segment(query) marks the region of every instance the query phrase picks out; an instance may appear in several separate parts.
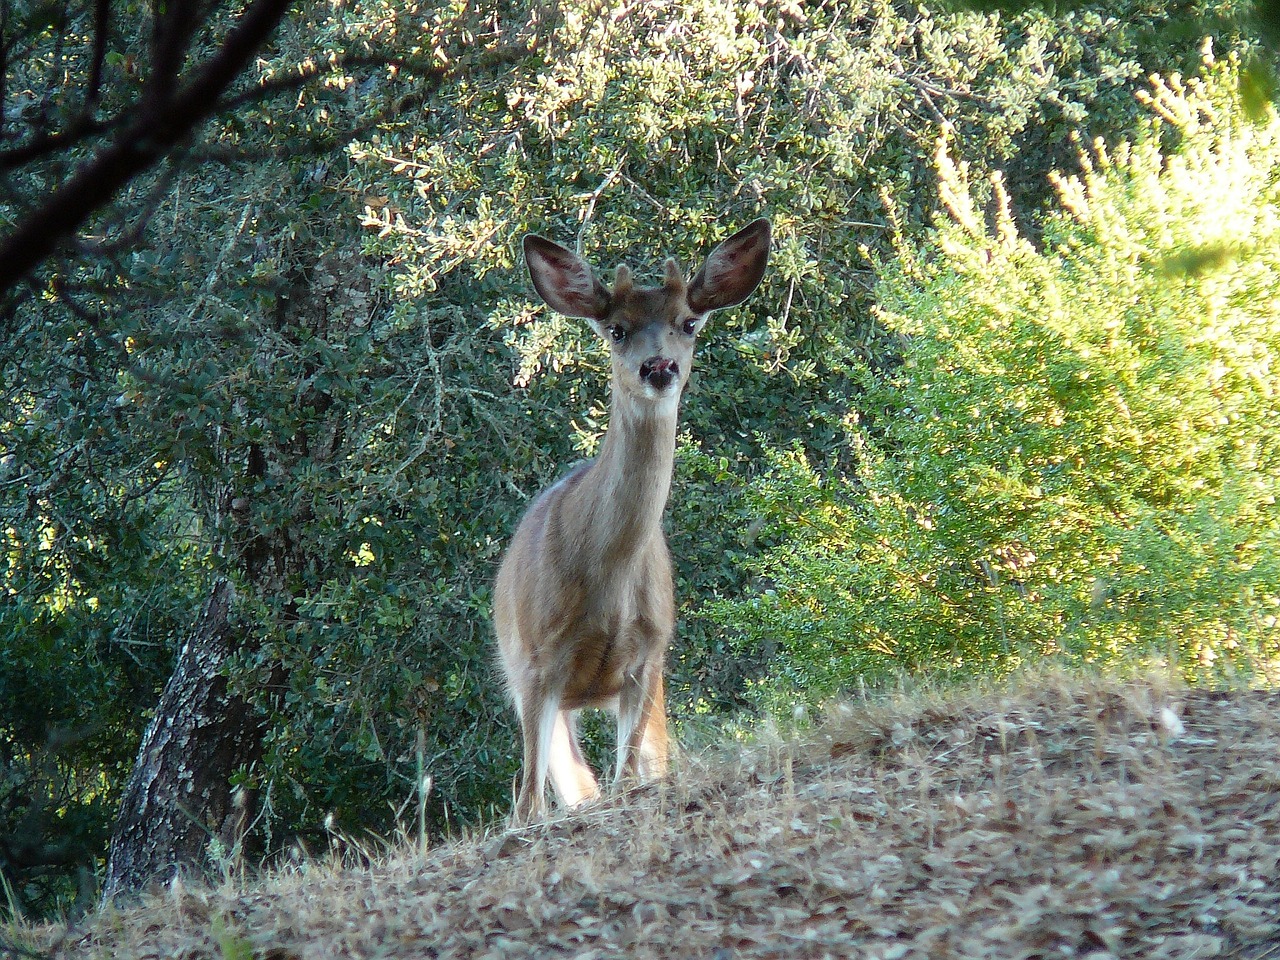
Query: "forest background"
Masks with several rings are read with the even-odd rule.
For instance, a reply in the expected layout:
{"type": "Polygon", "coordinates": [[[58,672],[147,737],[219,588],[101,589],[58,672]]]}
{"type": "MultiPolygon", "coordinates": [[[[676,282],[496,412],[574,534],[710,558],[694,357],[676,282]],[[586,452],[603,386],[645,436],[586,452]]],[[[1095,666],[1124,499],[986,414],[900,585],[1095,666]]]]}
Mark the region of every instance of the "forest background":
{"type": "MultiPolygon", "coordinates": [[[[669,530],[682,608],[667,696],[677,733],[689,743],[904,672],[991,678],[1046,659],[1078,665],[1163,661],[1195,682],[1274,683],[1277,670],[1280,287],[1275,114],[1232,5],[1131,2],[983,14],[886,3],[689,2],[616,5],[571,1],[559,4],[297,3],[207,122],[96,212],[73,239],[5,294],[0,362],[0,865],[10,910],[36,917],[94,902],[144,733],[193,638],[217,635],[217,700],[236,704],[248,747],[220,783],[235,829],[195,816],[208,862],[324,847],[335,836],[454,830],[504,815],[518,759],[516,732],[492,664],[488,610],[495,562],[529,496],[595,447],[607,421],[607,353],[584,326],[538,308],[518,260],[519,239],[530,230],[579,247],[605,270],[624,260],[651,276],[667,254],[692,268],[716,241],[760,214],[773,219],[777,246],[767,280],[749,305],[714,318],[685,401],[669,530]]],[[[150,95],[167,66],[148,58],[165,19],[150,4],[5,6],[1,224],[8,234],[113,131],[107,120],[77,121],[123,114],[150,95]]],[[[187,26],[184,67],[219,46],[241,8],[206,3],[187,26]]]]}

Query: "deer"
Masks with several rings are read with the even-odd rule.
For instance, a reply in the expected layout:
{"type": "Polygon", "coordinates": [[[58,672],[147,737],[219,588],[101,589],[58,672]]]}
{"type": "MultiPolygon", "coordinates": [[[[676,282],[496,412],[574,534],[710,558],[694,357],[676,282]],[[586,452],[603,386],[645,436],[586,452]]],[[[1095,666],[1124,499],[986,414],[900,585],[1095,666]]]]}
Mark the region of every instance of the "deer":
{"type": "Polygon", "coordinates": [[[761,281],[770,255],[771,224],[761,217],[718,244],[689,281],[675,259],[667,259],[661,286],[639,286],[625,262],[616,268],[611,290],[577,253],[534,233],[522,240],[526,265],[536,293],[546,305],[566,317],[584,319],[610,348],[610,416],[595,458],[579,464],[532,500],[501,560],[494,586],[493,618],[501,671],[520,726],[523,761],[512,816],[517,824],[545,819],[548,776],[560,803],[568,810],[600,797],[599,785],[580,748],[576,721],[583,708],[605,708],[617,719],[615,784],[656,781],[667,775],[669,743],[664,695],[664,661],[675,634],[676,611],[671,557],[662,525],[673,473],[679,403],[690,375],[696,341],[711,312],[744,303],[761,281]]]}

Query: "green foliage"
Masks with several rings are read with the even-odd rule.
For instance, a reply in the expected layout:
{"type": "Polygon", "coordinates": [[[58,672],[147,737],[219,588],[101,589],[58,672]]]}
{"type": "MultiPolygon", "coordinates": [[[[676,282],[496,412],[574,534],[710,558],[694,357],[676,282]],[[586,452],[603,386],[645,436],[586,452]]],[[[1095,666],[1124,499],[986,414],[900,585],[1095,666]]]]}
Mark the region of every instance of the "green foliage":
{"type": "Polygon", "coordinates": [[[0,379],[6,386],[0,424],[0,711],[0,870],[10,879],[16,901],[37,915],[54,907],[66,909],[93,891],[93,862],[103,853],[122,784],[136,755],[142,714],[150,708],[169,668],[176,639],[188,626],[203,572],[189,541],[190,514],[172,501],[178,482],[133,431],[120,399],[120,355],[70,315],[42,310],[3,351],[0,379]]]}
{"type": "Polygon", "coordinates": [[[755,503],[780,540],[757,565],[770,587],[754,598],[720,604],[718,617],[743,631],[744,644],[776,646],[779,668],[766,693],[795,689],[819,697],[861,676],[906,668],[991,674],[1048,653],[1087,663],[1158,654],[1194,678],[1211,672],[1276,678],[1279,553],[1280,400],[1275,367],[1280,351],[1280,194],[1273,173],[1280,158],[1280,125],[1273,110],[1261,124],[1248,119],[1238,98],[1238,65],[1233,59],[1208,66],[1203,79],[1156,81],[1144,100],[1154,116],[1133,142],[1087,154],[1080,175],[1055,178],[1059,208],[1045,218],[1040,246],[1018,233],[997,176],[991,225],[976,201],[967,169],[938,148],[940,192],[947,213],[922,249],[901,237],[896,258],[879,262],[878,308],[886,326],[905,338],[901,366],[873,379],[847,429],[853,476],[834,475],[793,449],[773,453],[770,472],[754,489],[755,503]]]}
{"type": "MultiPolygon", "coordinates": [[[[243,110],[209,133],[234,157],[243,149],[257,158],[238,167],[207,161],[170,195],[171,170],[138,182],[94,227],[112,241],[123,231],[132,247],[97,238],[76,263],[52,265],[38,297],[4,305],[0,422],[0,870],[11,883],[17,907],[34,917],[90,903],[119,796],[178,645],[191,629],[215,572],[249,580],[242,558],[310,517],[299,580],[321,566],[349,576],[366,522],[332,509],[339,493],[361,494],[357,461],[352,482],[324,463],[343,424],[322,414],[336,400],[372,435],[352,378],[378,379],[380,403],[367,405],[370,419],[404,402],[394,366],[420,335],[396,341],[369,325],[368,276],[345,270],[340,286],[318,260],[334,246],[333,235],[315,227],[341,225],[344,194],[324,187],[327,164],[314,160],[314,147],[362,122],[365,106],[339,75],[278,112],[274,103],[243,110]],[[315,310],[289,309],[288,296],[312,304],[309,283],[317,286],[314,302],[333,305],[333,336],[315,310]],[[249,467],[265,446],[274,457],[270,477],[249,467]],[[273,195],[291,203],[285,218],[262,200],[273,195]]],[[[23,50],[6,87],[18,103],[47,92],[50,110],[72,109],[74,68],[92,39],[72,4],[69,32],[23,50]]],[[[247,631],[255,638],[298,633],[293,590],[261,576],[244,593],[261,602],[247,631]]],[[[0,224],[8,224],[78,157],[73,151],[23,173],[0,201],[0,224]]],[[[127,65],[136,38],[114,33],[103,97],[115,103],[132,95],[127,65]]],[[[298,15],[280,42],[325,40],[335,50],[343,25],[323,17],[317,22],[298,15]]],[[[283,658],[277,642],[236,681],[253,689],[283,658]]],[[[383,86],[391,103],[413,84],[387,80],[383,86]]],[[[377,441],[357,432],[353,440],[376,458],[377,441]]],[[[400,421],[410,432],[419,418],[406,415],[400,421]]],[[[281,73],[302,58],[294,51],[281,73]]]]}

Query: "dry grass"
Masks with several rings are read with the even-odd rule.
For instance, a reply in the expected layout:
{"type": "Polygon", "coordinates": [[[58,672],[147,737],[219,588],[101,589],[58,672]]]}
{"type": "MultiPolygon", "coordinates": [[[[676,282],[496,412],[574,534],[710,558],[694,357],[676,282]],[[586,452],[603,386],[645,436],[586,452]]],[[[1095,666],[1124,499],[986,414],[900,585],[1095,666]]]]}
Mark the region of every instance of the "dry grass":
{"type": "Polygon", "coordinates": [[[681,784],[635,792],[543,826],[388,859],[371,870],[312,863],[241,889],[172,891],[138,909],[99,914],[77,931],[46,932],[43,949],[57,958],[561,957],[842,957],[893,958],[1209,957],[1280,958],[1280,693],[1188,691],[1151,682],[1058,679],[1004,691],[856,706],[806,741],[759,752],[734,766],[689,764],[693,773],[681,784]]]}

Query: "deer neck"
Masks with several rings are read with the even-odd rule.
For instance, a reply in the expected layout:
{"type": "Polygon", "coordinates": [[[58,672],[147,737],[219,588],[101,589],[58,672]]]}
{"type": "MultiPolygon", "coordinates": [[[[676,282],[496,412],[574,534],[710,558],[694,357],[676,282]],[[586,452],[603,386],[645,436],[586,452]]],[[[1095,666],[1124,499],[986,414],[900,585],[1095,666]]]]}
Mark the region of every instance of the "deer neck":
{"type": "Polygon", "coordinates": [[[647,552],[661,535],[661,520],[669,492],[673,468],[679,396],[675,395],[658,403],[639,403],[615,392],[611,403],[610,422],[599,452],[578,490],[582,499],[575,513],[588,522],[590,548],[582,558],[601,576],[611,576],[647,552]]]}

